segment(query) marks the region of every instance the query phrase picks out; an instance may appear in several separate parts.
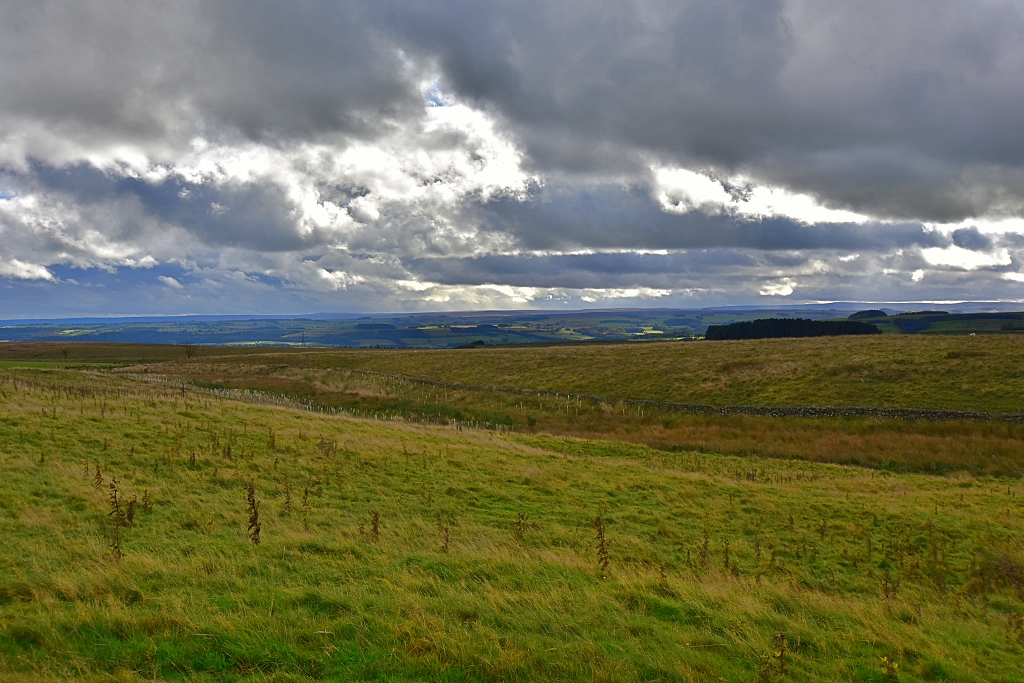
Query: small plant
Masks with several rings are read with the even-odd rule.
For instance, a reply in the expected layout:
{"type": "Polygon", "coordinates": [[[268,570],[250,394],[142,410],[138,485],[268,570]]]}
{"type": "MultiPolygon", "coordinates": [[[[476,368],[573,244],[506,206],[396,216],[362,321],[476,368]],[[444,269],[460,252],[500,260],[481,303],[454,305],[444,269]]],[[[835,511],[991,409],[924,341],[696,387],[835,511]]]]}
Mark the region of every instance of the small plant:
{"type": "Polygon", "coordinates": [[[774,655],[778,666],[778,672],[780,676],[786,674],[787,661],[786,657],[787,653],[787,643],[785,633],[781,632],[777,632],[773,637],[775,645],[777,649],[774,655]]]}
{"type": "Polygon", "coordinates": [[[529,514],[521,512],[517,514],[517,518],[513,523],[513,530],[515,539],[520,543],[523,541],[525,532],[531,527],[528,520],[529,514]]]}
{"type": "Polygon", "coordinates": [[[324,458],[331,458],[335,454],[337,447],[335,442],[326,440],[322,436],[317,445],[317,449],[324,458]]]}
{"type": "Polygon", "coordinates": [[[885,601],[888,602],[897,595],[900,583],[898,578],[892,578],[888,569],[886,569],[880,579],[881,587],[885,601]]]}
{"type": "Polygon", "coordinates": [[[132,499],[128,503],[125,513],[128,528],[133,528],[135,514],[137,503],[137,496],[133,495],[132,499]]]}
{"type": "Polygon", "coordinates": [[[606,578],[608,574],[610,566],[610,562],[608,550],[608,546],[605,535],[605,527],[604,522],[601,516],[597,516],[593,522],[596,534],[598,564],[602,574],[602,578],[606,578]]]}
{"type": "Polygon", "coordinates": [[[378,512],[374,511],[371,516],[370,537],[375,542],[379,540],[379,522],[380,520],[378,512]]]}
{"type": "Polygon", "coordinates": [[[268,446],[272,451],[276,451],[276,436],[274,431],[272,428],[268,428],[268,446]]]}
{"type": "Polygon", "coordinates": [[[101,470],[99,463],[97,463],[95,469],[95,475],[93,479],[93,485],[97,488],[101,488],[103,481],[101,470]]]}
{"type": "Polygon", "coordinates": [[[292,511],[292,505],[291,488],[290,483],[286,482],[285,488],[285,492],[284,509],[285,514],[290,514],[292,511]]]}
{"type": "Polygon", "coordinates": [[[437,530],[439,534],[441,542],[441,550],[446,553],[449,551],[450,539],[450,531],[448,525],[443,523],[439,515],[437,521],[437,530]]]}
{"type": "Polygon", "coordinates": [[[260,544],[261,540],[260,535],[261,527],[258,512],[259,503],[255,498],[254,486],[251,482],[247,487],[248,519],[248,534],[250,539],[253,544],[260,544]]]}
{"type": "Polygon", "coordinates": [[[310,528],[309,525],[309,490],[307,486],[304,490],[302,501],[302,505],[303,527],[304,531],[309,532],[310,528]]]}
{"type": "Polygon", "coordinates": [[[113,556],[116,560],[120,560],[123,556],[121,547],[120,528],[127,526],[127,521],[125,513],[121,505],[118,488],[117,487],[119,483],[116,478],[112,478],[109,484],[110,494],[109,493],[110,507],[110,512],[107,514],[111,517],[112,533],[112,538],[111,547],[113,556]]]}
{"type": "Polygon", "coordinates": [[[150,513],[152,512],[153,506],[152,500],[150,495],[148,489],[145,489],[141,503],[142,508],[145,512],[150,513]]]}
{"type": "Polygon", "coordinates": [[[709,530],[705,526],[703,533],[702,543],[698,553],[698,561],[701,568],[706,569],[708,565],[710,546],[709,530]]]}
{"type": "Polygon", "coordinates": [[[895,660],[887,656],[883,656],[881,659],[881,668],[883,676],[884,676],[893,680],[898,680],[899,665],[895,660]]]}
{"type": "Polygon", "coordinates": [[[190,450],[189,463],[190,468],[194,468],[196,464],[196,454],[195,449],[190,450]]]}

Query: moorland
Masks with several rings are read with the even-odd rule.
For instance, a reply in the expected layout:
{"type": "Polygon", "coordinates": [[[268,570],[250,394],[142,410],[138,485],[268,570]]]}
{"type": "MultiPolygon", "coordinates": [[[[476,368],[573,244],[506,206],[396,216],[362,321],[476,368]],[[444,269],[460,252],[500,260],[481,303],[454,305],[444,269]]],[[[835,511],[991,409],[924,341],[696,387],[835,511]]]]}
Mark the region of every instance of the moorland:
{"type": "Polygon", "coordinates": [[[2,344],[0,356],[0,676],[6,680],[344,680],[1021,681],[1024,650],[1024,425],[1017,419],[1024,400],[1024,341],[1013,335],[965,337],[880,335],[871,337],[443,350],[287,350],[105,344],[2,344]],[[863,407],[919,409],[918,419],[728,413],[725,407],[863,407]],[[673,405],[709,405],[716,410],[689,413],[673,405]]]}
{"type": "Polygon", "coordinates": [[[171,345],[201,345],[290,348],[338,347],[351,348],[453,348],[470,344],[503,345],[664,341],[695,338],[704,335],[710,327],[768,318],[781,319],[845,320],[851,315],[887,334],[1018,334],[1024,331],[1024,312],[991,310],[962,312],[875,310],[852,311],[847,307],[805,306],[775,309],[619,309],[563,311],[498,311],[372,315],[319,314],[306,317],[236,316],[168,316],[151,318],[44,320],[0,320],[0,343],[41,341],[171,345]]]}

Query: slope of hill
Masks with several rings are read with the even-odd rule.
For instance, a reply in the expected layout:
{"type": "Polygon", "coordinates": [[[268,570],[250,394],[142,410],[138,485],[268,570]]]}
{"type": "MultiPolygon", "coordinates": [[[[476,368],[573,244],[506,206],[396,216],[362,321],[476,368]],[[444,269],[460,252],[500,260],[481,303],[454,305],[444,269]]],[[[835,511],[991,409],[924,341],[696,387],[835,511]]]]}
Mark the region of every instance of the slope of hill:
{"type": "Polygon", "coordinates": [[[363,370],[467,385],[542,390],[619,399],[632,398],[717,405],[870,406],[1015,413],[1024,408],[1024,338],[1011,335],[972,337],[881,335],[873,336],[634,345],[566,346],[423,351],[329,350],[283,355],[276,361],[273,354],[200,358],[191,362],[182,359],[160,370],[205,379],[255,371],[255,366],[363,370]]]}
{"type": "Polygon", "coordinates": [[[490,681],[890,680],[1013,681],[1024,657],[1021,481],[891,474],[818,464],[682,452],[670,454],[622,444],[335,418],[294,410],[254,406],[84,371],[10,369],[0,373],[0,643],[0,678],[7,680],[383,680],[490,681]]]}

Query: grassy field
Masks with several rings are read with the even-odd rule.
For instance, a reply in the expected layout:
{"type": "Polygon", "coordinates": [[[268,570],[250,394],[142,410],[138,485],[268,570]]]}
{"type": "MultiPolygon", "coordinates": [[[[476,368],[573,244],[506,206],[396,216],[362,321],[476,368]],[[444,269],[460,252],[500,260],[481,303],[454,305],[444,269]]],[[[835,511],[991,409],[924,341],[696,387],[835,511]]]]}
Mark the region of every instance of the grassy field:
{"type": "Polygon", "coordinates": [[[1020,681],[1024,654],[1024,490],[1019,479],[905,474],[787,460],[662,451],[616,442],[349,419],[250,405],[84,371],[8,369],[0,374],[0,668],[2,680],[342,680],[1020,681]],[[132,527],[114,526],[110,496],[115,479],[121,511],[135,501],[132,527]],[[248,538],[248,484],[258,504],[261,544],[248,538]],[[116,530],[122,559],[111,548],[116,530]]]}
{"type": "Polygon", "coordinates": [[[70,362],[64,361],[36,361],[0,360],[0,370],[4,370],[12,368],[59,368],[64,369],[82,367],[107,367],[113,364],[99,361],[70,362]]]}
{"type": "Polygon", "coordinates": [[[184,345],[158,344],[136,344],[70,341],[66,342],[10,342],[0,343],[0,361],[9,367],[27,362],[36,363],[56,363],[62,366],[73,366],[85,363],[128,364],[142,364],[187,359],[189,352],[195,360],[212,357],[251,356],[272,352],[279,356],[289,353],[289,349],[249,347],[223,347],[192,345],[188,351],[184,345]]]}
{"type": "Polygon", "coordinates": [[[744,415],[693,415],[671,412],[659,412],[629,404],[532,394],[524,395],[498,391],[445,388],[355,371],[273,364],[217,364],[180,367],[149,367],[150,376],[170,377],[195,387],[262,391],[287,396],[363,415],[427,422],[466,422],[527,433],[614,440],[641,444],[668,451],[689,451],[867,465],[891,470],[936,473],[965,469],[978,474],[1024,476],[1024,425],[1000,421],[914,421],[890,419],[773,417],[744,415]]]}
{"type": "Polygon", "coordinates": [[[868,419],[691,415],[646,409],[619,400],[644,399],[716,404],[777,405],[834,405],[1017,412],[1024,400],[1024,340],[1010,336],[970,337],[888,336],[871,338],[845,338],[435,351],[327,350],[225,355],[173,360],[131,368],[206,386],[274,392],[353,411],[421,420],[469,420],[511,426],[518,432],[625,441],[669,451],[692,451],[870,465],[895,470],[939,473],[954,470],[1021,477],[1024,473],[1024,426],[1003,422],[941,422],[868,419]],[[398,379],[391,375],[428,381],[560,392],[560,397],[440,386],[398,379]],[[604,397],[602,402],[565,396],[576,393],[604,397]]]}
{"type": "Polygon", "coordinates": [[[719,405],[869,406],[1015,413],[1024,409],[1024,335],[993,335],[973,337],[922,335],[884,335],[876,337],[848,337],[710,342],[690,342],[438,350],[292,350],[193,346],[195,357],[188,359],[182,346],[87,343],[0,343],[0,361],[106,362],[143,365],[161,363],[160,372],[206,379],[228,372],[251,372],[245,366],[258,366],[254,371],[266,375],[266,368],[361,370],[468,385],[556,391],[615,399],[633,398],[719,405]]]}
{"type": "MultiPolygon", "coordinates": [[[[576,393],[616,399],[633,398],[720,405],[866,406],[986,411],[1012,414],[1024,409],[1024,336],[1006,335],[967,337],[884,335],[875,337],[848,337],[735,341],[444,350],[323,350],[277,354],[271,351],[251,356],[204,357],[178,372],[197,375],[217,373],[216,365],[255,365],[365,370],[456,383],[576,393]]],[[[183,359],[173,365],[189,365],[183,359]]]]}

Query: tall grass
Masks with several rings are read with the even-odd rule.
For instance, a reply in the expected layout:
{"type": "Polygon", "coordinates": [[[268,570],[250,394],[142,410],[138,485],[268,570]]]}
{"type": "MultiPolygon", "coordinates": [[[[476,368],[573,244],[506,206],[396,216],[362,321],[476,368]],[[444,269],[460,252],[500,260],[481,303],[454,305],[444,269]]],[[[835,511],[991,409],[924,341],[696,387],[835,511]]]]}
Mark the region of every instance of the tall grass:
{"type": "Polygon", "coordinates": [[[0,409],[0,680],[368,680],[753,680],[766,671],[790,681],[883,680],[890,662],[901,680],[1018,681],[1024,648],[1017,634],[1024,603],[1017,580],[1024,565],[1024,488],[1019,480],[956,474],[939,477],[757,457],[739,458],[696,451],[666,452],[628,443],[330,418],[297,411],[250,406],[82,373],[16,371],[0,409]],[[97,461],[105,484],[116,478],[120,491],[140,492],[141,521],[123,537],[123,559],[110,557],[110,489],[92,486],[97,461]],[[293,481],[309,482],[308,531],[282,512],[284,493],[293,481]],[[217,441],[231,443],[237,458],[201,457],[188,467],[188,452],[209,453],[217,441]],[[602,573],[595,517],[599,516],[610,565],[602,573]],[[262,543],[249,540],[250,507],[257,508],[262,543]],[[60,385],[89,389],[95,398],[67,398],[60,385]],[[360,526],[374,527],[379,542],[360,539],[360,526]],[[322,450],[300,433],[338,444],[322,450]],[[180,453],[155,472],[148,462],[180,453]],[[521,540],[509,527],[524,514],[521,540]],[[117,397],[117,410],[103,411],[104,400],[117,397]],[[264,426],[277,435],[272,451],[264,426]]]}

